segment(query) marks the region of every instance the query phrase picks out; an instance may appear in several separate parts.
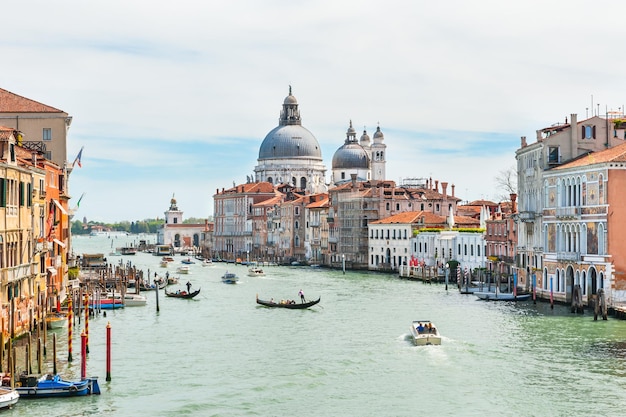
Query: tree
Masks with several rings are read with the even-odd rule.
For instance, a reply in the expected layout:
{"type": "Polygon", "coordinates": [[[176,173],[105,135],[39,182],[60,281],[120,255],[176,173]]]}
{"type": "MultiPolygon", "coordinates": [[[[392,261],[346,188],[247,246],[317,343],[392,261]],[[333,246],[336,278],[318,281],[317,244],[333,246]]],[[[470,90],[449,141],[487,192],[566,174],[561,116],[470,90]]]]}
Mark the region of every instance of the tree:
{"type": "Polygon", "coordinates": [[[500,171],[497,177],[495,177],[495,181],[497,188],[497,195],[498,201],[510,201],[510,194],[517,194],[517,170],[515,165],[507,169],[500,171]]]}

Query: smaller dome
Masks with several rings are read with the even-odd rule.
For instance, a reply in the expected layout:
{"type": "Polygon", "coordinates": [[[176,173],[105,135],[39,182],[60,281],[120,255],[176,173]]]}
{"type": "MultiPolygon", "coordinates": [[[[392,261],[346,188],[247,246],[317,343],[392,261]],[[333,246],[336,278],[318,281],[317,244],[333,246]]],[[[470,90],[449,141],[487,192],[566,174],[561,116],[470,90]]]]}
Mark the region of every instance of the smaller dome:
{"type": "Polygon", "coordinates": [[[345,144],[336,151],[333,157],[332,164],[332,169],[369,169],[370,165],[369,156],[363,147],[357,143],[352,142],[345,144]]]}
{"type": "Polygon", "coordinates": [[[295,105],[297,104],[297,100],[294,96],[290,94],[290,95],[286,97],[283,104],[290,105],[295,105]]]}
{"type": "Polygon", "coordinates": [[[366,131],[367,130],[364,130],[362,135],[360,138],[360,142],[362,146],[365,146],[370,144],[370,138],[366,131]]]}
{"type": "Polygon", "coordinates": [[[384,139],[384,136],[380,129],[380,127],[378,126],[376,131],[373,136],[375,140],[378,139],[380,140],[384,139]]]}

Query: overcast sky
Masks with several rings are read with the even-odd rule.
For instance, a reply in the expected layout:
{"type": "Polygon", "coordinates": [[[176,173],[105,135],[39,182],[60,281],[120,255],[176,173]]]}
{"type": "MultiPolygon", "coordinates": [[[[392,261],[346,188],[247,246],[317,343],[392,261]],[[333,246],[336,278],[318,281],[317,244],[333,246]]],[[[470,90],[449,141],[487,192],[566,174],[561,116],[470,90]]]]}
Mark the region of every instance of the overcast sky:
{"type": "Polygon", "coordinates": [[[245,182],[257,164],[258,150],[266,134],[278,125],[280,110],[291,85],[300,107],[303,124],[319,141],[330,181],[332,155],[343,143],[351,119],[359,135],[366,128],[371,137],[379,124],[387,146],[387,179],[398,181],[410,177],[429,177],[455,185],[457,198],[499,200],[495,177],[513,166],[521,135],[535,142],[535,131],[577,113],[580,120],[606,110],[623,111],[626,59],[624,44],[626,3],[614,1],[444,1],[213,1],[109,0],[105,2],[24,0],[5,3],[0,49],[3,53],[1,88],[63,110],[74,117],[67,141],[70,163],[83,145],[82,167],[70,174],[71,206],[86,192],[75,217],[107,222],[162,217],[173,194],[186,218],[212,216],[215,191],[245,182]]]}

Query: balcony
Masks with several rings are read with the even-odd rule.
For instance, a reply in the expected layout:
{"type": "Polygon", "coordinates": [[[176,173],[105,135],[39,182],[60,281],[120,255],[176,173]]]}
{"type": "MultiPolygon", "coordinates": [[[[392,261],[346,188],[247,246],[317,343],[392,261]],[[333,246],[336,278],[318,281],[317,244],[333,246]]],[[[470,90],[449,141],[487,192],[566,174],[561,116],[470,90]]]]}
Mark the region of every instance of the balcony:
{"type": "Polygon", "coordinates": [[[581,217],[581,208],[579,207],[557,207],[556,210],[556,217],[562,219],[580,219],[581,217]]]}
{"type": "Polygon", "coordinates": [[[519,219],[523,222],[531,222],[535,220],[535,216],[536,218],[535,212],[527,211],[522,211],[524,212],[519,212],[519,219]]]}
{"type": "Polygon", "coordinates": [[[556,256],[558,261],[575,262],[581,261],[580,260],[580,253],[576,252],[557,252],[556,256]]]}

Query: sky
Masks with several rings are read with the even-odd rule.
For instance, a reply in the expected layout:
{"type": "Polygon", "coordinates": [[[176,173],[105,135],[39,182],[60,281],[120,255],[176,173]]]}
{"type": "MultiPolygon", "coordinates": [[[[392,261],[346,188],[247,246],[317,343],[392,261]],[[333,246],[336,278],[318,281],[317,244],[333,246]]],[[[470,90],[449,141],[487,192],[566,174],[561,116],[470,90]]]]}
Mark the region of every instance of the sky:
{"type": "Polygon", "coordinates": [[[400,1],[291,1],[109,0],[105,2],[26,0],[4,4],[3,32],[0,43],[4,61],[0,87],[67,112],[73,119],[67,138],[70,164],[83,146],[82,167],[74,169],[69,178],[70,208],[85,193],[74,219],[104,222],[131,221],[163,217],[173,195],[185,217],[212,217],[215,190],[243,183],[253,173],[262,139],[277,125],[283,101],[291,86],[302,116],[302,124],[318,138],[330,182],[333,154],[343,143],[351,120],[359,135],[365,128],[371,137],[379,125],[386,138],[387,179],[428,178],[455,185],[455,196],[467,201],[482,199],[497,201],[505,193],[496,183],[502,172],[515,167],[515,152],[523,135],[533,144],[537,130],[563,121],[575,112],[580,121],[597,113],[624,110],[626,55],[623,51],[625,3],[601,0],[594,3],[580,1],[530,0],[521,2],[448,0],[444,2],[414,0],[400,1]]]}

